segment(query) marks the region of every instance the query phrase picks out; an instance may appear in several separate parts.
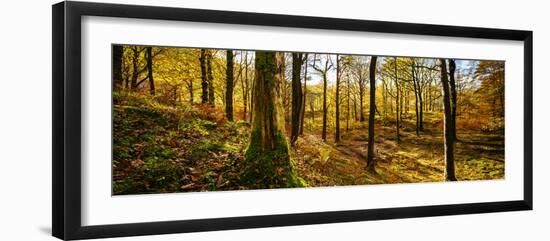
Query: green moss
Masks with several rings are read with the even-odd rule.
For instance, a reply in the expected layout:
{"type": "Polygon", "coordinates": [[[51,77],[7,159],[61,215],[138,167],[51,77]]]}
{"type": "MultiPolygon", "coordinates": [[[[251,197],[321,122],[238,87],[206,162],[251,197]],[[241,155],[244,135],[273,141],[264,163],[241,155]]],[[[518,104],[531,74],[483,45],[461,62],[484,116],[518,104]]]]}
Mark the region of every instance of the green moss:
{"type": "Polygon", "coordinates": [[[202,120],[202,126],[204,126],[204,128],[211,131],[212,130],[216,129],[217,125],[215,122],[210,121],[206,120],[202,120]]]}
{"type": "Polygon", "coordinates": [[[197,161],[206,157],[210,155],[210,152],[216,152],[222,150],[224,150],[224,143],[222,142],[218,139],[209,138],[205,138],[199,140],[190,146],[188,156],[189,160],[193,161],[197,161]]]}
{"type": "Polygon", "coordinates": [[[266,151],[262,149],[260,143],[260,131],[256,129],[251,132],[251,139],[250,144],[245,152],[246,168],[241,178],[241,183],[249,188],[277,188],[304,187],[308,185],[302,178],[298,178],[294,170],[292,161],[290,157],[288,142],[282,133],[275,134],[275,149],[266,151]]]}
{"type": "Polygon", "coordinates": [[[135,166],[131,167],[133,175],[129,175],[120,180],[115,181],[113,187],[113,192],[116,194],[133,194],[148,193],[171,192],[178,190],[181,185],[180,180],[182,173],[182,171],[178,164],[173,161],[165,159],[160,159],[156,157],[151,157],[146,159],[142,165],[135,166]]]}

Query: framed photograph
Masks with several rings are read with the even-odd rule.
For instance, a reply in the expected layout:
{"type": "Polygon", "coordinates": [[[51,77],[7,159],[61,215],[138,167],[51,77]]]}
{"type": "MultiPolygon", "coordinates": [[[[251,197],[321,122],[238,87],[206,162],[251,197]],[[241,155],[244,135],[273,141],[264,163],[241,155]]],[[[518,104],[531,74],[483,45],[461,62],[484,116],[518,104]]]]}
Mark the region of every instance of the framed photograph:
{"type": "Polygon", "coordinates": [[[80,239],[298,225],[525,210],[532,210],[532,32],[528,31],[238,12],[79,2],[53,4],[53,235],[61,239],[80,239]]]}

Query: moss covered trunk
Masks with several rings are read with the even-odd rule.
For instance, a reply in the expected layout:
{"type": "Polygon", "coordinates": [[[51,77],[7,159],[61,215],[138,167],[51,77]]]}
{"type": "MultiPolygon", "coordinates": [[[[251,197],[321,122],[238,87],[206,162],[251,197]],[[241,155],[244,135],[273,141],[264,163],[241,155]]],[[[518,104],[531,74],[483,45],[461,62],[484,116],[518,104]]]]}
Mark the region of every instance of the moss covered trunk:
{"type": "Polygon", "coordinates": [[[276,52],[256,51],[255,60],[255,70],[256,70],[252,92],[253,98],[251,139],[245,154],[247,165],[242,178],[243,184],[251,188],[261,188],[290,187],[303,186],[302,182],[297,178],[294,172],[291,161],[288,142],[284,134],[284,119],[282,104],[281,92],[284,71],[283,67],[284,57],[283,53],[276,52]]]}

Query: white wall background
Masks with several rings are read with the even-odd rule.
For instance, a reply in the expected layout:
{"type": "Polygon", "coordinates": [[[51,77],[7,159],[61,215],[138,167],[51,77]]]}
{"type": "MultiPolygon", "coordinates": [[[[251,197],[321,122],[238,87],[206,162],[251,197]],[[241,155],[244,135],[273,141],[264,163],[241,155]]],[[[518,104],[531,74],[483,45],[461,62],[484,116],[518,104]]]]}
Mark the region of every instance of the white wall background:
{"type": "MultiPolygon", "coordinates": [[[[493,1],[465,0],[450,2],[430,0],[405,1],[390,0],[360,1],[352,0],[322,1],[318,0],[306,1],[286,0],[260,1],[232,0],[179,0],[111,0],[111,2],[178,6],[196,8],[350,18],[500,28],[534,30],[534,194],[534,211],[393,220],[229,231],[123,238],[113,240],[241,240],[333,240],[337,239],[354,240],[517,240],[548,240],[550,236],[547,229],[550,216],[550,190],[546,173],[550,168],[545,146],[545,137],[550,135],[547,122],[550,114],[545,102],[550,101],[545,97],[550,84],[544,71],[547,67],[550,41],[550,25],[546,14],[549,8],[544,1],[493,1]]],[[[33,0],[5,2],[0,9],[0,172],[0,240],[56,240],[50,236],[51,226],[51,41],[51,5],[55,1],[33,0]]]]}

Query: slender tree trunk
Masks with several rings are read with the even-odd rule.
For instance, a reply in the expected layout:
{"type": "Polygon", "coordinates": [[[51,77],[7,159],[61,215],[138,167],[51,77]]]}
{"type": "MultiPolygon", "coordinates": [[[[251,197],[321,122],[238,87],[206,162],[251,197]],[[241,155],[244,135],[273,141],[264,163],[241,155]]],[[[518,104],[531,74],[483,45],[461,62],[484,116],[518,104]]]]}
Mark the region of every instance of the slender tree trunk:
{"type": "Polygon", "coordinates": [[[153,97],[155,94],[155,85],[153,75],[153,62],[152,47],[147,47],[146,52],[147,60],[147,64],[148,74],[147,78],[149,81],[150,93],[153,97]]]}
{"type": "Polygon", "coordinates": [[[319,67],[315,65],[316,61],[322,61],[315,56],[314,57],[314,63],[311,67],[320,75],[321,75],[323,82],[323,92],[322,101],[323,111],[322,116],[323,114],[322,121],[322,137],[323,141],[326,141],[327,129],[327,95],[328,75],[327,77],[329,70],[333,67],[330,57],[327,53],[324,65],[325,66],[319,67]]]}
{"type": "Polygon", "coordinates": [[[430,87],[428,91],[427,92],[429,96],[429,98],[430,104],[428,109],[426,110],[432,112],[436,109],[434,109],[435,103],[434,93],[433,92],[435,88],[434,87],[430,85],[430,87]]]}
{"type": "Polygon", "coordinates": [[[457,94],[455,80],[455,75],[456,65],[454,59],[449,59],[449,74],[450,80],[449,80],[451,99],[451,109],[452,123],[452,127],[453,137],[455,141],[458,141],[458,137],[456,133],[456,123],[457,103],[457,94]]]}
{"type": "MultiPolygon", "coordinates": [[[[285,124],[286,125],[291,123],[291,112],[289,111],[290,107],[290,102],[291,94],[289,95],[288,93],[287,82],[285,78],[284,78],[280,81],[282,81],[281,86],[282,94],[283,112],[285,124]]],[[[286,62],[287,61],[283,62],[283,68],[286,69],[286,62]]]]}
{"type": "Polygon", "coordinates": [[[189,96],[189,100],[190,104],[193,104],[194,99],[193,88],[193,79],[190,79],[188,85],[189,96]]]}
{"type": "Polygon", "coordinates": [[[216,105],[215,104],[214,82],[213,78],[212,65],[212,60],[213,56],[211,51],[207,51],[206,58],[207,73],[208,91],[208,103],[212,106],[216,105]]]}
{"type": "Polygon", "coordinates": [[[360,80],[359,93],[359,97],[360,101],[359,104],[360,118],[360,122],[364,122],[365,121],[363,109],[363,104],[364,90],[363,81],[360,80]]]}
{"type": "Polygon", "coordinates": [[[408,114],[410,109],[410,92],[407,88],[406,94],[405,109],[405,113],[408,114]]]}
{"type": "Polygon", "coordinates": [[[427,111],[431,111],[431,81],[432,80],[428,81],[428,85],[425,89],[425,93],[422,94],[427,98],[424,110],[427,111]]]}
{"type": "Polygon", "coordinates": [[[304,129],[304,123],[306,104],[307,86],[308,66],[308,54],[306,53],[304,57],[304,60],[305,64],[303,68],[304,68],[304,78],[303,93],[303,97],[302,101],[300,119],[300,123],[299,134],[302,135],[303,135],[304,129]]]}
{"type": "Polygon", "coordinates": [[[310,114],[311,119],[311,123],[313,123],[315,119],[315,106],[314,106],[315,104],[313,100],[310,100],[310,108],[311,116],[310,114]]]}
{"type": "Polygon", "coordinates": [[[421,95],[426,96],[426,104],[424,106],[424,110],[426,111],[430,111],[431,105],[431,97],[430,93],[431,89],[431,79],[428,83],[428,85],[425,89],[424,93],[421,95]]]}
{"type": "MultiPolygon", "coordinates": [[[[394,112],[393,103],[393,99],[394,99],[390,94],[389,99],[389,101],[390,105],[389,104],[390,108],[390,112],[394,112]]],[[[387,91],[389,92],[390,91],[389,87],[387,91]]]]}
{"type": "Polygon", "coordinates": [[[403,122],[403,101],[404,103],[403,99],[404,97],[403,90],[405,86],[401,86],[400,93],[400,95],[398,95],[402,98],[399,98],[399,127],[401,127],[401,125],[403,122]]]}
{"type": "Polygon", "coordinates": [[[137,46],[132,46],[134,47],[131,47],[133,53],[132,54],[132,72],[130,88],[131,90],[135,90],[137,88],[137,84],[139,76],[139,55],[140,53],[137,46]]]}
{"type": "Polygon", "coordinates": [[[300,124],[300,117],[302,110],[302,104],[303,98],[302,94],[301,77],[301,70],[303,59],[303,54],[299,53],[292,53],[292,98],[291,131],[291,135],[290,142],[293,146],[297,140],[299,134],[300,124]]]}
{"type": "Polygon", "coordinates": [[[226,105],[226,114],[227,118],[229,121],[233,121],[233,90],[234,86],[233,85],[234,79],[233,75],[234,70],[233,69],[234,65],[233,60],[233,50],[227,50],[226,53],[226,99],[225,103],[226,105]]]}
{"type": "MultiPolygon", "coordinates": [[[[403,87],[405,90],[404,99],[406,100],[402,101],[405,103],[403,103],[404,109],[402,113],[408,114],[409,112],[409,91],[406,86],[403,86],[403,87]]],[[[403,120],[402,118],[401,120],[403,120]]]]}
{"type": "Polygon", "coordinates": [[[386,123],[386,98],[387,100],[386,91],[386,84],[382,78],[382,109],[384,109],[384,123],[386,123]]]}
{"type": "Polygon", "coordinates": [[[441,79],[443,92],[444,114],[444,132],[445,166],[445,179],[448,181],[456,181],[455,173],[454,160],[454,139],[452,122],[451,99],[450,89],[447,70],[446,69],[446,63],[445,59],[441,58],[440,60],[441,68],[441,79]]]}
{"type": "Polygon", "coordinates": [[[243,120],[246,121],[247,119],[247,115],[248,95],[248,82],[249,84],[248,75],[248,54],[249,53],[245,52],[245,74],[243,82],[242,80],[243,104],[243,120]]]}
{"type": "Polygon", "coordinates": [[[335,141],[336,143],[340,141],[340,113],[339,109],[340,103],[340,70],[341,72],[340,65],[340,56],[336,55],[336,84],[335,89],[336,87],[335,94],[335,141]]]}
{"type": "Polygon", "coordinates": [[[206,103],[208,102],[208,87],[207,68],[206,62],[207,54],[207,50],[205,49],[201,49],[200,52],[200,57],[199,57],[201,72],[201,88],[202,92],[201,97],[201,103],[205,104],[206,103]]]}
{"type": "Polygon", "coordinates": [[[283,64],[284,60],[284,53],[278,52],[274,52],[256,51],[255,64],[255,68],[256,72],[254,82],[253,94],[254,98],[253,113],[253,117],[250,142],[245,154],[246,167],[242,176],[241,181],[246,185],[253,188],[294,187],[302,186],[302,184],[296,176],[291,163],[288,143],[284,133],[284,120],[282,103],[281,88],[282,80],[284,72],[283,64]]]}
{"type": "MultiPolygon", "coordinates": [[[[250,106],[249,121],[251,124],[253,120],[254,110],[253,112],[254,106],[254,97],[255,97],[253,93],[250,93],[250,106]]],[[[255,88],[255,81],[254,81],[252,82],[251,90],[254,90],[255,88]]],[[[254,72],[254,80],[257,78],[256,77],[255,75],[257,74],[255,70],[254,72]]]]}
{"type": "Polygon", "coordinates": [[[121,59],[121,76],[124,89],[129,90],[130,88],[130,71],[129,64],[125,57],[124,49],[126,49],[127,48],[123,48],[123,55],[121,59]]]}
{"type": "Polygon", "coordinates": [[[353,95],[353,119],[356,121],[360,120],[357,117],[357,96],[355,95],[353,95]]]}
{"type": "Polygon", "coordinates": [[[419,105],[419,131],[424,131],[423,120],[424,104],[423,102],[422,91],[420,87],[420,85],[417,80],[418,97],[419,105]]]}
{"type": "Polygon", "coordinates": [[[346,91],[347,91],[346,95],[347,95],[346,99],[347,103],[346,120],[346,132],[350,131],[349,130],[350,112],[350,80],[349,76],[347,76],[346,91]]]}
{"type": "Polygon", "coordinates": [[[367,163],[367,167],[370,172],[375,172],[374,148],[375,136],[375,132],[374,134],[375,128],[375,111],[376,105],[375,101],[376,101],[375,95],[376,91],[376,78],[375,80],[376,75],[375,70],[376,72],[376,66],[377,56],[372,56],[371,58],[369,70],[370,84],[370,97],[369,116],[368,139],[368,144],[367,163]]]}
{"type": "Polygon", "coordinates": [[[112,79],[114,87],[114,89],[118,89],[122,88],[123,84],[122,71],[123,50],[123,46],[119,45],[113,45],[112,48],[112,79]]]}
{"type": "Polygon", "coordinates": [[[322,138],[325,142],[326,141],[327,129],[327,81],[327,75],[326,71],[323,75],[323,110],[322,129],[322,138]]]}
{"type": "Polygon", "coordinates": [[[415,97],[415,114],[416,126],[415,124],[416,135],[419,136],[419,110],[418,99],[418,95],[419,89],[418,91],[417,84],[418,80],[417,80],[415,71],[414,62],[412,66],[411,65],[412,76],[413,86],[415,97]]]}
{"type": "Polygon", "coordinates": [[[400,133],[399,135],[400,127],[400,110],[399,105],[400,101],[399,92],[399,87],[397,73],[397,57],[394,57],[394,73],[395,77],[396,97],[396,134],[397,142],[400,142],[400,133]]]}

